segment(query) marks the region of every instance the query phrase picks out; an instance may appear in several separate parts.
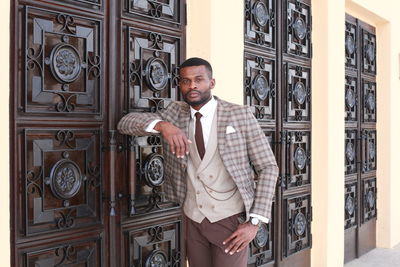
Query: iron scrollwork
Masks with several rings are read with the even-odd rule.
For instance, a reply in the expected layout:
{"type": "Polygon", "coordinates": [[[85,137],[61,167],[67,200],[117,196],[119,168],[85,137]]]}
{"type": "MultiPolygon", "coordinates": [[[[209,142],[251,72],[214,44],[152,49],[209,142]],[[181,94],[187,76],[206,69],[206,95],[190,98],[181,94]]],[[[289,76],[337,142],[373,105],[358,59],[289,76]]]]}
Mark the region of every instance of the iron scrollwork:
{"type": "Polygon", "coordinates": [[[345,82],[345,120],[348,121],[357,121],[358,100],[357,85],[357,78],[352,76],[346,75],[345,82]]]}
{"type": "Polygon", "coordinates": [[[102,56],[101,52],[100,35],[101,21],[91,20],[67,14],[40,10],[29,7],[26,11],[27,21],[26,27],[27,45],[25,49],[25,104],[24,111],[29,112],[58,113],[87,113],[96,114],[100,113],[100,97],[102,89],[101,78],[102,69],[101,60],[102,56]]]}
{"type": "Polygon", "coordinates": [[[345,31],[345,43],[346,63],[345,61],[346,67],[357,69],[358,59],[358,53],[357,49],[358,45],[358,36],[357,25],[354,24],[347,21],[346,20],[345,31]]]}
{"type": "Polygon", "coordinates": [[[301,186],[310,183],[311,157],[311,140],[309,131],[289,131],[285,133],[286,135],[286,152],[289,156],[287,170],[287,175],[284,182],[284,189],[301,186]]]}
{"type": "Polygon", "coordinates": [[[178,89],[179,75],[178,66],[179,62],[180,39],[175,37],[170,36],[154,32],[149,32],[132,28],[128,28],[127,35],[129,42],[127,63],[128,75],[127,79],[128,95],[128,109],[132,111],[135,110],[155,112],[167,106],[173,100],[178,100],[178,89]]]}
{"type": "Polygon", "coordinates": [[[256,118],[261,121],[266,121],[275,119],[276,92],[275,87],[275,62],[272,60],[267,58],[246,53],[245,58],[246,65],[245,66],[245,97],[246,104],[250,106],[256,118]]]}
{"type": "Polygon", "coordinates": [[[367,179],[363,179],[363,199],[362,203],[363,207],[363,212],[362,220],[363,218],[363,223],[365,223],[370,220],[371,220],[377,216],[376,202],[377,191],[376,186],[376,178],[371,178],[367,179]]]}
{"type": "Polygon", "coordinates": [[[362,56],[362,62],[363,64],[362,71],[367,74],[375,75],[376,73],[376,36],[373,34],[364,29],[362,29],[362,47],[363,51],[362,56]]]}
{"type": "Polygon", "coordinates": [[[363,173],[364,173],[377,170],[376,169],[376,149],[377,135],[376,130],[368,130],[364,129],[362,133],[362,147],[363,167],[362,169],[363,173]]]}
{"type": "Polygon", "coordinates": [[[274,31],[276,23],[275,20],[275,4],[273,0],[246,0],[245,5],[245,42],[249,44],[264,48],[275,49],[275,35],[274,31]]]}
{"type": "Polygon", "coordinates": [[[311,92],[310,83],[311,85],[310,69],[299,65],[288,64],[287,65],[287,81],[286,85],[287,91],[286,114],[286,119],[289,121],[310,121],[311,117],[311,92]]]}
{"type": "Polygon", "coordinates": [[[178,267],[181,263],[181,239],[180,234],[181,220],[176,221],[160,223],[156,226],[151,226],[133,230],[128,233],[129,243],[129,266],[143,266],[147,267],[156,266],[165,266],[178,267]]]}
{"type": "Polygon", "coordinates": [[[376,122],[376,93],[377,95],[376,88],[376,83],[371,81],[368,81],[363,79],[362,83],[363,85],[363,103],[362,108],[363,114],[362,118],[364,122],[376,122]]]}
{"type": "Polygon", "coordinates": [[[287,28],[287,53],[297,56],[305,57],[310,58],[311,56],[311,11],[310,7],[303,2],[298,0],[287,0],[287,22],[286,20],[287,28]]]}
{"type": "Polygon", "coordinates": [[[356,173],[358,171],[357,164],[358,160],[357,151],[357,143],[358,145],[357,138],[358,140],[357,134],[357,130],[355,129],[347,129],[345,133],[345,138],[346,136],[345,143],[345,174],[347,175],[356,173]]]}
{"type": "Polygon", "coordinates": [[[26,231],[26,235],[61,230],[83,225],[99,223],[101,218],[100,195],[101,189],[100,162],[100,130],[68,130],[48,131],[42,130],[25,130],[24,138],[27,156],[25,166],[27,174],[25,178],[27,206],[26,231]]]}
{"type": "Polygon", "coordinates": [[[357,195],[357,182],[350,182],[352,183],[347,183],[345,186],[345,197],[344,195],[345,200],[344,201],[345,205],[344,209],[345,225],[345,229],[348,229],[352,227],[357,225],[358,212],[357,195]]]}
{"type": "Polygon", "coordinates": [[[181,24],[181,17],[179,13],[181,1],[177,0],[126,0],[128,3],[128,13],[134,15],[143,17],[149,19],[150,21],[154,20],[159,22],[163,22],[175,24],[181,24]]]}
{"type": "Polygon", "coordinates": [[[284,249],[283,253],[285,257],[287,257],[297,252],[306,248],[310,247],[311,243],[311,233],[310,235],[312,217],[310,204],[310,195],[306,195],[302,196],[294,197],[285,199],[285,218],[284,223],[286,221],[284,236],[288,237],[284,241],[284,249]]]}

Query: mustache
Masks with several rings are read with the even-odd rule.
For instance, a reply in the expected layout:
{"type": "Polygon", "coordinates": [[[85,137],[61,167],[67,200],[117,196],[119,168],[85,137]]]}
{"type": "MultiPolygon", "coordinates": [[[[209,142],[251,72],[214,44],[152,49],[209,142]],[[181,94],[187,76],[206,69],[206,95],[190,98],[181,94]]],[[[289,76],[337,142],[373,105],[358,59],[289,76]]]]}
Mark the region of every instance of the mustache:
{"type": "Polygon", "coordinates": [[[188,91],[186,94],[183,95],[186,96],[191,93],[194,92],[198,92],[196,93],[200,94],[202,93],[198,90],[195,89],[193,90],[188,91]]]}

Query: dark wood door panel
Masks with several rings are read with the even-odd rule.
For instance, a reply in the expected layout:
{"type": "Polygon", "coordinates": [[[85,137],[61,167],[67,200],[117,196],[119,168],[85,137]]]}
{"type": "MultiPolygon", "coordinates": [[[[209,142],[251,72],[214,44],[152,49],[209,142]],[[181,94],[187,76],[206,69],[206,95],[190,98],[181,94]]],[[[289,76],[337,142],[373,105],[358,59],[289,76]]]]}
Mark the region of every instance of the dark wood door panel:
{"type": "Polygon", "coordinates": [[[244,23],[245,33],[244,31],[245,44],[261,50],[263,52],[268,51],[274,51],[276,47],[276,34],[275,29],[277,24],[275,0],[245,0],[245,9],[244,13],[245,19],[244,23]]]}
{"type": "Polygon", "coordinates": [[[346,13],[345,36],[345,54],[346,58],[345,71],[345,176],[345,203],[344,207],[345,221],[345,242],[344,261],[346,262],[362,255],[376,246],[376,196],[377,142],[376,120],[377,116],[377,103],[376,98],[377,94],[376,71],[376,41],[375,28],[346,13]]]}
{"type": "Polygon", "coordinates": [[[25,17],[21,39],[25,41],[22,48],[24,65],[21,79],[24,83],[19,92],[19,105],[18,110],[27,113],[41,113],[65,117],[71,114],[78,115],[100,115],[103,91],[104,64],[102,28],[103,24],[101,20],[85,17],[63,12],[56,12],[51,10],[27,6],[22,9],[21,16],[25,17]]]}
{"type": "Polygon", "coordinates": [[[297,195],[289,197],[284,199],[283,203],[283,214],[284,218],[282,227],[283,231],[282,236],[285,237],[283,241],[283,257],[288,257],[300,251],[311,247],[311,223],[312,219],[311,202],[311,197],[310,193],[305,195],[297,195]]]}
{"type": "Polygon", "coordinates": [[[18,257],[16,266],[33,267],[39,266],[42,267],[65,266],[90,267],[97,267],[104,266],[103,245],[102,235],[100,235],[78,239],[63,241],[55,243],[55,242],[42,246],[22,248],[17,251],[18,257]]]}
{"type": "Polygon", "coordinates": [[[102,128],[89,129],[75,128],[48,129],[44,128],[40,129],[22,128],[19,132],[18,140],[20,149],[19,154],[23,157],[20,168],[22,184],[20,188],[21,201],[20,205],[22,209],[18,214],[21,233],[21,238],[33,235],[65,231],[94,225],[102,223],[102,210],[101,199],[103,178],[102,171],[103,167],[101,150],[102,138],[102,128]]]}
{"type": "Polygon", "coordinates": [[[142,111],[155,112],[166,107],[172,100],[177,100],[179,96],[178,85],[178,67],[182,59],[182,42],[181,37],[177,37],[154,30],[146,30],[138,29],[128,25],[124,25],[124,37],[123,41],[124,51],[124,67],[125,71],[124,86],[124,99],[127,111],[142,111]]]}
{"type": "Polygon", "coordinates": [[[258,120],[267,122],[276,120],[276,83],[275,60],[270,58],[249,53],[245,53],[245,74],[244,78],[245,98],[245,104],[250,106],[255,116],[258,120]]]}
{"type": "Polygon", "coordinates": [[[136,221],[133,221],[131,225],[125,225],[123,230],[124,236],[124,250],[125,254],[124,259],[125,263],[124,266],[159,266],[166,266],[177,267],[184,266],[185,262],[183,236],[183,217],[180,215],[170,215],[164,214],[164,216],[159,216],[157,220],[153,217],[138,217],[136,221]]]}

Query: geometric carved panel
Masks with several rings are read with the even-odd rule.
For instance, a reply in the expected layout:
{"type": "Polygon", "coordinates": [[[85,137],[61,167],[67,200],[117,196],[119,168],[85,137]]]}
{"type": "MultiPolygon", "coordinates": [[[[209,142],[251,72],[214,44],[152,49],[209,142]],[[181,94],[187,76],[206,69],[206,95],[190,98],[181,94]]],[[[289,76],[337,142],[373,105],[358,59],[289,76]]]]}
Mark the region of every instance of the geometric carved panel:
{"type": "Polygon", "coordinates": [[[179,220],[167,223],[161,223],[134,230],[128,232],[129,248],[129,266],[141,266],[146,267],[159,266],[180,267],[183,263],[184,259],[181,259],[181,253],[182,245],[180,242],[181,238],[180,235],[182,227],[182,221],[179,220]]]}
{"type": "Polygon", "coordinates": [[[346,67],[349,67],[355,69],[357,68],[358,40],[357,29],[357,25],[351,23],[346,21],[345,32],[345,45],[346,67]]]}
{"type": "Polygon", "coordinates": [[[176,206],[176,204],[171,202],[166,201],[163,186],[165,178],[164,173],[165,175],[164,159],[162,155],[161,136],[146,136],[142,137],[131,137],[134,141],[130,143],[131,149],[135,151],[136,159],[136,181],[129,181],[135,183],[135,189],[133,202],[135,213],[129,214],[132,216],[139,214],[143,214],[151,212],[164,210],[176,206]]]}
{"type": "Polygon", "coordinates": [[[36,129],[25,129],[23,137],[23,143],[25,148],[24,183],[26,194],[25,215],[22,219],[27,236],[38,233],[59,231],[101,223],[101,156],[100,152],[101,138],[101,129],[64,129],[60,130],[36,129]]]}
{"type": "Polygon", "coordinates": [[[165,107],[172,101],[178,99],[178,87],[179,73],[178,66],[180,62],[180,38],[154,32],[150,32],[129,27],[128,34],[129,45],[128,46],[128,64],[127,68],[129,72],[127,80],[128,84],[128,110],[133,111],[144,110],[154,112],[165,107]]]}
{"type": "Polygon", "coordinates": [[[298,0],[287,0],[287,19],[286,17],[287,29],[286,34],[287,42],[286,53],[294,55],[309,58],[311,57],[311,11],[310,6],[298,0]]]}
{"type": "Polygon", "coordinates": [[[101,247],[101,240],[99,237],[98,239],[82,241],[60,245],[61,246],[47,248],[43,250],[41,250],[24,253],[24,257],[26,260],[26,266],[50,267],[57,266],[81,266],[90,267],[103,266],[103,263],[101,247]]]}
{"type": "Polygon", "coordinates": [[[345,121],[357,121],[357,112],[358,103],[357,82],[357,78],[352,76],[346,75],[345,80],[345,121]]]}
{"type": "Polygon", "coordinates": [[[56,2],[58,5],[61,2],[67,3],[76,6],[74,7],[80,6],[85,7],[92,10],[99,10],[102,6],[102,2],[105,0],[46,0],[49,1],[56,2]]]}
{"type": "Polygon", "coordinates": [[[245,43],[251,44],[261,48],[275,48],[275,4],[273,0],[245,0],[245,43]]]}
{"type": "Polygon", "coordinates": [[[310,131],[305,130],[301,131],[287,131],[286,134],[286,176],[282,185],[283,188],[286,189],[294,187],[298,187],[306,184],[310,184],[311,174],[311,140],[310,131]]]}
{"type": "Polygon", "coordinates": [[[179,12],[181,5],[181,1],[175,0],[126,0],[128,8],[128,12],[133,15],[140,16],[142,21],[144,17],[148,21],[155,23],[164,22],[176,24],[181,24],[181,18],[179,12]]]}
{"type": "Polygon", "coordinates": [[[100,106],[102,87],[101,81],[103,72],[102,65],[101,25],[101,21],[76,16],[64,13],[58,13],[26,7],[26,44],[24,48],[25,62],[25,89],[23,93],[24,99],[21,104],[26,112],[55,113],[62,114],[71,113],[96,114],[100,113],[100,106]]]}
{"type": "Polygon", "coordinates": [[[303,67],[298,65],[287,63],[286,66],[286,108],[286,120],[290,122],[306,121],[310,121],[311,117],[311,75],[310,68],[303,67]]]}
{"type": "Polygon", "coordinates": [[[276,100],[275,83],[275,62],[272,60],[267,58],[247,53],[245,55],[245,103],[250,106],[256,118],[260,121],[269,121],[275,119],[275,104],[276,100]]]}
{"type": "Polygon", "coordinates": [[[364,179],[363,182],[363,196],[362,201],[363,209],[362,213],[363,223],[364,223],[374,218],[376,218],[377,214],[376,205],[376,199],[377,195],[376,186],[376,178],[370,178],[368,179],[364,179]]]}
{"type": "Polygon", "coordinates": [[[362,154],[363,170],[362,168],[363,173],[376,170],[376,153],[377,135],[376,130],[368,130],[364,129],[362,133],[362,154]]]}
{"type": "Polygon", "coordinates": [[[356,130],[347,129],[345,132],[345,175],[357,173],[357,165],[358,161],[357,160],[358,156],[357,143],[357,130],[355,129],[356,130]]]}
{"type": "Polygon", "coordinates": [[[304,195],[284,199],[284,207],[283,234],[284,238],[283,243],[284,243],[283,256],[287,257],[299,251],[311,247],[311,223],[312,219],[311,204],[311,199],[310,195],[304,195]]]}
{"type": "MultiPolygon", "coordinates": [[[[259,227],[258,231],[255,238],[253,240],[249,245],[249,252],[248,265],[253,264],[256,266],[262,266],[267,263],[273,260],[274,255],[273,240],[274,227],[273,220],[270,220],[268,224],[262,223],[259,227]]],[[[274,214],[274,209],[275,203],[272,203],[272,214],[274,214]]]]}
{"type": "Polygon", "coordinates": [[[370,74],[375,75],[376,73],[376,35],[373,34],[364,29],[362,29],[362,47],[363,51],[362,58],[362,71],[367,74],[370,74]]]}
{"type": "Polygon", "coordinates": [[[345,219],[345,229],[347,229],[353,226],[357,225],[358,204],[357,187],[357,182],[350,182],[352,183],[347,183],[345,186],[345,197],[344,201],[345,205],[344,215],[345,219]]]}
{"type": "Polygon", "coordinates": [[[363,122],[376,122],[376,94],[377,96],[376,87],[376,83],[363,79],[362,82],[362,95],[363,99],[362,106],[363,106],[362,111],[363,112],[362,116],[363,122]]]}

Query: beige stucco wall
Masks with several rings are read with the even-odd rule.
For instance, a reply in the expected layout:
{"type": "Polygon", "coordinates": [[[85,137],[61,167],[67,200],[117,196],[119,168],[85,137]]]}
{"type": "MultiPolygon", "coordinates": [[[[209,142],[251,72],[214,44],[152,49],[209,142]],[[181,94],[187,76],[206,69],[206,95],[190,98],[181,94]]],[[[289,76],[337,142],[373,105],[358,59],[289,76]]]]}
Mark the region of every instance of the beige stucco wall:
{"type": "Polygon", "coordinates": [[[1,181],[0,192],[0,211],[2,212],[0,220],[0,261],[2,266],[10,266],[10,241],[9,222],[10,218],[9,209],[9,147],[9,72],[9,42],[10,32],[9,27],[10,1],[2,1],[0,5],[0,36],[2,36],[2,40],[0,43],[0,106],[0,146],[1,150],[0,159],[0,177],[1,181]]]}
{"type": "MultiPolygon", "coordinates": [[[[343,177],[344,133],[343,111],[344,103],[343,91],[344,81],[344,13],[347,12],[375,26],[378,34],[378,99],[378,231],[377,236],[378,246],[391,247],[400,242],[400,213],[396,211],[397,203],[400,203],[400,178],[396,167],[400,159],[396,151],[400,149],[400,126],[397,117],[397,103],[400,98],[399,64],[400,36],[400,17],[397,13],[400,8],[400,0],[313,0],[313,41],[314,51],[312,80],[313,90],[313,178],[313,205],[314,209],[312,229],[313,234],[312,267],[333,266],[342,266],[343,256],[343,205],[344,181],[343,177]]],[[[217,84],[214,94],[233,102],[243,103],[242,87],[243,83],[243,1],[219,0],[188,0],[187,57],[198,56],[208,59],[213,65],[217,84]]],[[[1,152],[0,169],[2,184],[0,191],[0,207],[3,212],[0,221],[0,261],[4,267],[9,265],[9,212],[9,187],[9,116],[9,12],[9,1],[5,0],[0,3],[0,32],[3,39],[0,45],[0,57],[2,61],[0,72],[0,118],[1,122],[0,141],[1,152]]]]}

